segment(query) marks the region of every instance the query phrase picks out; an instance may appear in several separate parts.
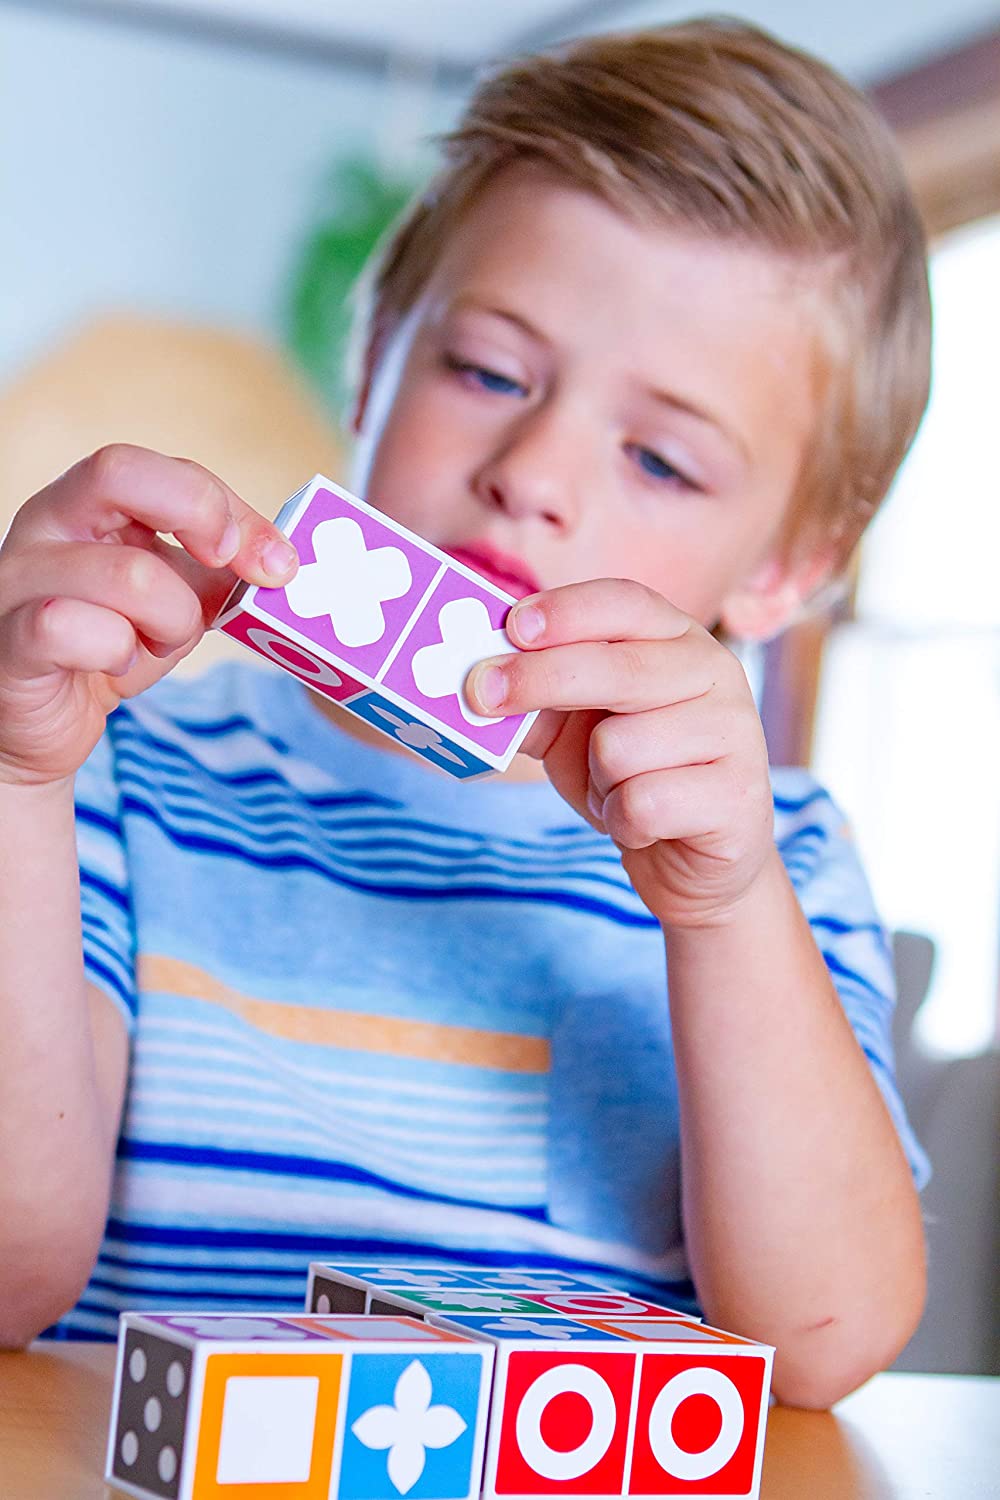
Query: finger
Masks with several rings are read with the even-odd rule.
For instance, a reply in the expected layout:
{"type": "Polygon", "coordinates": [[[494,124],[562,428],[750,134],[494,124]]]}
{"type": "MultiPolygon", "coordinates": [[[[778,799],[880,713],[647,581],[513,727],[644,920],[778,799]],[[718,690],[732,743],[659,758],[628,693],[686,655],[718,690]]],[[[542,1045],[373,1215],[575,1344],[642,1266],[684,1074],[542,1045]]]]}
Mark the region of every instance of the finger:
{"type": "Polygon", "coordinates": [[[510,715],[544,708],[566,710],[601,708],[621,713],[632,713],[704,695],[712,688],[720,670],[730,670],[715,659],[732,655],[710,639],[688,633],[670,640],[585,641],[538,651],[513,653],[481,662],[470,673],[466,691],[475,709],[487,716],[510,715]]]}
{"type": "Polygon", "coordinates": [[[608,833],[624,849],[643,849],[657,842],[707,837],[724,828],[731,795],[729,767],[722,760],[710,764],[647,772],[620,783],[602,802],[599,796],[593,811],[598,814],[608,833]]]}
{"type": "Polygon", "coordinates": [[[597,579],[562,586],[526,597],[511,607],[504,627],[514,643],[527,650],[579,641],[622,641],[680,637],[689,630],[702,628],[659,593],[633,580],[597,579]]]}
{"type": "Polygon", "coordinates": [[[13,603],[68,597],[111,610],[125,617],[155,655],[168,655],[204,631],[202,605],[197,595],[165,559],[141,548],[86,542],[36,547],[30,555],[30,567],[9,568],[5,578],[13,603]]]}
{"type": "Polygon", "coordinates": [[[72,467],[25,505],[16,520],[18,535],[30,540],[65,538],[96,541],[137,522],[155,532],[172,534],[189,553],[205,566],[230,565],[239,576],[268,586],[291,579],[298,562],[289,540],[210,471],[189,460],[170,457],[125,443],[104,447],[72,467]]]}
{"type": "Polygon", "coordinates": [[[28,680],[56,671],[102,672],[112,676],[123,676],[131,669],[139,655],[139,646],[134,629],[128,620],[112,610],[78,599],[64,597],[45,600],[34,600],[0,619],[0,633],[5,670],[13,677],[28,680]]]}
{"type": "Polygon", "coordinates": [[[745,704],[721,695],[709,695],[641,713],[605,716],[595,727],[588,746],[589,781],[599,795],[605,798],[618,783],[650,770],[673,769],[688,765],[707,764],[744,746],[749,754],[756,748],[765,757],[762,728],[748,693],[745,704]]]}

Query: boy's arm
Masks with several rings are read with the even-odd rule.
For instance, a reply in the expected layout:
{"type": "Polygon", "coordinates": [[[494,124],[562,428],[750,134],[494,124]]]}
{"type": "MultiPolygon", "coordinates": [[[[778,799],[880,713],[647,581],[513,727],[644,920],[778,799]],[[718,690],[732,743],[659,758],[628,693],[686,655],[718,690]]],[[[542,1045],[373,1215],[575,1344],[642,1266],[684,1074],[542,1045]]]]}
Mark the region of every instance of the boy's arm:
{"type": "Polygon", "coordinates": [[[684,1223],[696,1287],[709,1320],[776,1345],[774,1391],[792,1405],[827,1406],[887,1364],[909,1338],[921,1314],[924,1292],[924,1249],[918,1199],[896,1132],[775,849],[773,800],[762,728],[742,666],[706,630],[652,591],[629,581],[603,579],[550,590],[514,605],[505,628],[522,651],[478,665],[466,689],[481,713],[542,711],[526,743],[570,805],[616,841],[632,884],[662,927],[666,941],[672,1026],[681,1103],[684,1223]]]}
{"type": "Polygon", "coordinates": [[[826,1407],[893,1360],[916,1327],[924,1302],[925,1268],[919,1202],[898,1136],[776,850],[740,905],[708,928],[665,928],[672,1027],[680,1099],[684,1227],[692,1273],[708,1320],[776,1345],[774,1393],[789,1404],[826,1407]]]}
{"type": "Polygon", "coordinates": [[[124,1023],[109,1001],[84,979],[72,779],[36,787],[0,787],[0,1023],[4,1035],[0,1076],[0,1280],[0,1347],[22,1346],[72,1305],[91,1273],[105,1224],[115,1146],[127,1072],[127,1041],[124,1023]]]}
{"type": "Polygon", "coordinates": [[[161,678],[195,646],[237,580],[274,585],[291,577],[297,564],[286,538],[213,475],[196,464],[127,445],[110,445],[74,466],[21,506],[0,546],[0,1161],[0,1346],[21,1344],[70,1306],[89,1275],[104,1224],[126,1067],[125,1029],[104,996],[84,984],[73,778],[100,740],[109,712],[161,678]]]}

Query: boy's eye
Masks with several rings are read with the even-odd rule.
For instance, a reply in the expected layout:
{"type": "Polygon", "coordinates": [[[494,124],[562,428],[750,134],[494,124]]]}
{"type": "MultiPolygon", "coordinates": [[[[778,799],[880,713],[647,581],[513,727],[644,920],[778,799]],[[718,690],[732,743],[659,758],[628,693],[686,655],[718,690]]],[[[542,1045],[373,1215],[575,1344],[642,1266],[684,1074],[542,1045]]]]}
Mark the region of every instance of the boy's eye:
{"type": "Polygon", "coordinates": [[[499,394],[525,394],[525,388],[517,381],[499,372],[448,354],[445,358],[446,366],[459,375],[466,376],[487,391],[499,394]]]}
{"type": "Polygon", "coordinates": [[[698,488],[682,472],[653,450],[639,445],[630,445],[633,454],[640,467],[653,478],[666,481],[675,480],[685,487],[693,489],[698,488]]]}

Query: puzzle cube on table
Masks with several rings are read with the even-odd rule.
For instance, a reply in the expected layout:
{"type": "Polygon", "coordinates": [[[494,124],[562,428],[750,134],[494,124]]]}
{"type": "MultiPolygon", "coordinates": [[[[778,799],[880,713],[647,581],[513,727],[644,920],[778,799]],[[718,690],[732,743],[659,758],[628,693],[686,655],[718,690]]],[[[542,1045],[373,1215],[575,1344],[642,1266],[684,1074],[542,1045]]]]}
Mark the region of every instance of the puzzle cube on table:
{"type": "Polygon", "coordinates": [[[643,1496],[757,1497],[774,1350],[708,1326],[677,1311],[608,1288],[590,1276],[509,1267],[490,1269],[458,1264],[421,1265],[353,1260],[311,1265],[307,1304],[311,1309],[422,1316],[432,1324],[490,1342],[496,1352],[482,1493],[489,1500],[550,1496],[600,1497],[643,1496]]]}
{"type": "Polygon", "coordinates": [[[483,658],[516,651],[503,626],[514,598],[387,516],[319,475],[282,507],[275,523],[295,545],[301,563],[294,579],[281,590],[240,583],[214,622],[216,628],[294,674],[316,690],[457,778],[468,779],[506,769],[537,715],[484,718],[469,708],[463,685],[472,666],[483,658]]]}
{"type": "Polygon", "coordinates": [[[122,1315],[105,1478],[129,1494],[161,1500],[373,1500],[471,1500],[479,1495],[494,1350],[460,1335],[409,1317],[314,1317],[283,1314],[167,1313],[122,1315]]]}

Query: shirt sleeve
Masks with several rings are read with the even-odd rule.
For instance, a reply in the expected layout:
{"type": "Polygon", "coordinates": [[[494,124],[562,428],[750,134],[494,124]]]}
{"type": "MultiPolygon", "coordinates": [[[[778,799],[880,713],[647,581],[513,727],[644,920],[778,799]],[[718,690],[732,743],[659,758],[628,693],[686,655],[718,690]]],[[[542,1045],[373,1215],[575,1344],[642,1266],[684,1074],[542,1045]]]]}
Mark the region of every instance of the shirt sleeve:
{"type": "Polygon", "coordinates": [[[119,788],[115,775],[114,748],[107,732],[76,775],[76,830],[80,878],[82,929],[85,977],[110,996],[122,1014],[130,1036],[134,1028],[137,1008],[134,929],[119,788]]]}
{"type": "Polygon", "coordinates": [[[826,791],[804,772],[791,772],[775,789],[775,828],[778,848],[855,1035],[868,1062],[904,1148],[917,1188],[923,1188],[931,1174],[930,1162],[911,1129],[896,1081],[891,1026],[896,1000],[896,986],[891,941],[878,913],[845,816],[826,791]]]}

